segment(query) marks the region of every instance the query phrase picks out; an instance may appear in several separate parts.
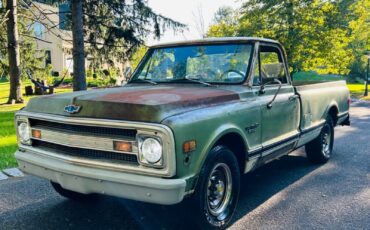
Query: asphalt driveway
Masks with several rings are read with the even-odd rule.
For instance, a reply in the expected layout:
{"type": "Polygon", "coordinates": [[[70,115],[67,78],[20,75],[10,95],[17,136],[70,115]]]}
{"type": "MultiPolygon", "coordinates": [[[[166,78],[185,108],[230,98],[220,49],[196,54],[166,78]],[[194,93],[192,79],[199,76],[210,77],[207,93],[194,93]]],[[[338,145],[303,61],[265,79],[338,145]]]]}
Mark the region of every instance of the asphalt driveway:
{"type": "MultiPolygon", "coordinates": [[[[304,156],[304,149],[300,149],[292,154],[275,161],[243,177],[240,202],[231,229],[370,229],[370,104],[358,102],[352,105],[351,113],[352,127],[337,127],[335,135],[334,154],[330,162],[322,166],[310,164],[304,156]]],[[[72,202],[61,197],[52,190],[47,181],[30,176],[26,176],[22,178],[12,178],[0,182],[0,229],[183,229],[193,227],[191,220],[191,210],[186,210],[186,206],[182,204],[174,206],[159,206],[116,198],[100,196],[95,203],[80,204],[72,202]]]]}

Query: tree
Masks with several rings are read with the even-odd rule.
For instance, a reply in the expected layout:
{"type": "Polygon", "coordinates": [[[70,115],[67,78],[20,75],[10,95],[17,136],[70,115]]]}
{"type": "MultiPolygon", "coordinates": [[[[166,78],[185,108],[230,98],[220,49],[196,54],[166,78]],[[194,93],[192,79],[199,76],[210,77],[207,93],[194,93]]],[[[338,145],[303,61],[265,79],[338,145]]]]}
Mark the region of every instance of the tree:
{"type": "Polygon", "coordinates": [[[130,61],[131,66],[134,70],[138,65],[140,61],[141,61],[148,49],[148,47],[143,45],[144,46],[140,46],[137,50],[136,48],[136,52],[131,56],[130,61]]]}
{"type": "Polygon", "coordinates": [[[93,63],[98,64],[102,62],[114,64],[114,63],[127,61],[137,48],[143,44],[146,37],[153,35],[158,39],[165,29],[181,30],[186,26],[182,24],[156,13],[148,6],[146,0],[133,0],[129,1],[115,0],[72,0],[68,1],[62,0],[45,0],[44,3],[51,3],[55,4],[66,3],[70,3],[71,12],[64,12],[71,21],[71,28],[73,36],[74,81],[74,90],[83,90],[86,88],[85,77],[85,63],[83,57],[89,56],[93,58],[93,63]]]}
{"type": "Polygon", "coordinates": [[[214,24],[210,26],[210,27],[206,35],[209,37],[209,36],[220,37],[224,36],[228,37],[237,36],[238,34],[238,15],[236,11],[235,11],[230,7],[222,7],[217,10],[217,11],[214,16],[213,22],[214,24]]]}
{"type": "Polygon", "coordinates": [[[206,34],[205,22],[204,19],[203,12],[203,8],[201,4],[199,4],[196,9],[197,10],[192,12],[192,13],[194,24],[199,36],[202,38],[204,38],[206,34]]]}
{"type": "Polygon", "coordinates": [[[20,60],[18,39],[17,12],[17,5],[16,0],[7,0],[6,4],[6,8],[8,12],[7,29],[7,34],[8,56],[9,63],[10,85],[10,91],[8,100],[8,104],[19,103],[23,103],[21,84],[20,60]]]}
{"type": "Polygon", "coordinates": [[[218,22],[211,27],[208,34],[210,36],[222,36],[227,35],[264,37],[278,40],[283,44],[287,51],[288,59],[292,72],[314,70],[321,73],[348,74],[351,70],[351,66],[355,63],[356,55],[360,53],[358,50],[364,50],[364,38],[369,36],[370,27],[362,22],[370,16],[369,0],[364,0],[350,1],[344,0],[336,1],[314,0],[284,0],[280,1],[258,0],[250,0],[245,3],[240,10],[240,17],[237,23],[218,22]],[[358,48],[357,52],[354,47],[358,48]]]}
{"type": "MultiPolygon", "coordinates": [[[[34,23],[30,16],[28,8],[26,9],[21,5],[14,1],[12,5],[16,4],[15,10],[13,12],[16,17],[11,18],[9,7],[0,7],[0,16],[1,20],[0,25],[0,47],[0,68],[1,76],[10,76],[10,91],[8,101],[8,103],[21,103],[22,101],[21,79],[25,79],[27,76],[24,70],[28,69],[38,73],[41,72],[45,72],[44,65],[45,56],[43,50],[37,50],[34,33],[32,25],[34,23]],[[8,29],[10,21],[13,21],[10,26],[10,34],[8,29]],[[8,52],[10,48],[12,52],[8,52]],[[13,43],[15,39],[17,42],[13,43]],[[10,44],[8,43],[17,45],[8,45],[10,44]]],[[[2,6],[13,6],[8,4],[8,1],[2,1],[2,6]]]]}
{"type": "Polygon", "coordinates": [[[220,7],[216,12],[213,20],[215,24],[223,23],[228,24],[234,24],[236,21],[236,12],[231,7],[223,6],[225,7],[220,7]]]}
{"type": "Polygon", "coordinates": [[[82,0],[71,0],[72,26],[73,48],[73,63],[74,61],[73,70],[73,91],[87,90],[85,72],[85,59],[84,42],[83,19],[83,4],[82,0]]]}

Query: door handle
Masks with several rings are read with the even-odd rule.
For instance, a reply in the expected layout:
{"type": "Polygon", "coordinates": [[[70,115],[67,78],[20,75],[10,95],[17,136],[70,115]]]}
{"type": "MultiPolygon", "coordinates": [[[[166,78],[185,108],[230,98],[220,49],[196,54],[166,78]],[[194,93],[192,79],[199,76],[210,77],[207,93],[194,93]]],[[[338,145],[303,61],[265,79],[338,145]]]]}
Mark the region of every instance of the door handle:
{"type": "Polygon", "coordinates": [[[292,101],[299,98],[299,96],[297,95],[293,95],[289,97],[289,100],[292,101]]]}

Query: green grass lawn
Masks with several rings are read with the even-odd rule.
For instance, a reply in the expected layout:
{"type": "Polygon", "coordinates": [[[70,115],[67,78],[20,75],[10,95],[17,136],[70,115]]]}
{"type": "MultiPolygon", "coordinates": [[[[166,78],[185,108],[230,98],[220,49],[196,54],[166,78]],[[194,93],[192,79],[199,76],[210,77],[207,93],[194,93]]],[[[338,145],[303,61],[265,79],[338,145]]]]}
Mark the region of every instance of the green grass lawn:
{"type": "Polygon", "coordinates": [[[11,167],[16,165],[16,163],[13,155],[17,147],[15,131],[13,121],[14,115],[14,111],[1,111],[0,114],[0,128],[1,126],[0,133],[0,169],[11,167]]]}
{"type": "MultiPolygon", "coordinates": [[[[348,87],[351,93],[351,95],[357,98],[370,101],[370,96],[368,96],[364,97],[365,85],[363,84],[347,84],[348,87]]],[[[370,95],[370,84],[368,87],[369,93],[370,95]]]]}
{"type": "MultiPolygon", "coordinates": [[[[9,90],[9,82],[0,82],[0,169],[2,169],[16,166],[17,165],[14,157],[14,153],[17,148],[16,137],[14,125],[14,115],[16,111],[25,106],[25,104],[8,105],[4,103],[6,103],[8,98],[9,90]]],[[[60,93],[72,91],[68,88],[64,88],[62,89],[56,89],[56,93],[60,93]]],[[[24,97],[26,104],[30,97],[24,97]]],[[[22,86],[23,90],[25,85],[31,84],[27,82],[22,86]]]]}
{"type": "Polygon", "coordinates": [[[342,76],[336,75],[322,75],[316,73],[316,72],[310,71],[312,72],[302,72],[294,73],[293,77],[293,81],[331,81],[342,80],[346,80],[346,78],[342,76]]]}

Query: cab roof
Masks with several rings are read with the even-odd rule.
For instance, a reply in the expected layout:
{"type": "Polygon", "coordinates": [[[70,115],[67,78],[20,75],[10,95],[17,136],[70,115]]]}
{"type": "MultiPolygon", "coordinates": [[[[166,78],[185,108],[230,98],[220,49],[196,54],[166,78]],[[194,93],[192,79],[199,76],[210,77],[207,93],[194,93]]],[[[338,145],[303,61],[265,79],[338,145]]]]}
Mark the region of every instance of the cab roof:
{"type": "Polygon", "coordinates": [[[208,38],[193,40],[179,41],[164,43],[160,43],[149,47],[152,48],[157,48],[170,47],[179,46],[196,45],[209,44],[228,43],[232,43],[253,42],[263,42],[272,43],[276,44],[281,45],[278,41],[270,39],[261,38],[255,37],[223,37],[219,38],[208,38]]]}

